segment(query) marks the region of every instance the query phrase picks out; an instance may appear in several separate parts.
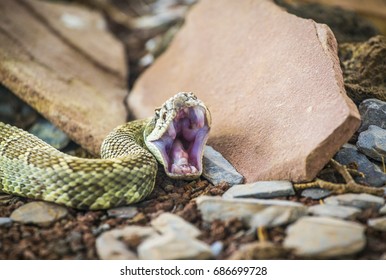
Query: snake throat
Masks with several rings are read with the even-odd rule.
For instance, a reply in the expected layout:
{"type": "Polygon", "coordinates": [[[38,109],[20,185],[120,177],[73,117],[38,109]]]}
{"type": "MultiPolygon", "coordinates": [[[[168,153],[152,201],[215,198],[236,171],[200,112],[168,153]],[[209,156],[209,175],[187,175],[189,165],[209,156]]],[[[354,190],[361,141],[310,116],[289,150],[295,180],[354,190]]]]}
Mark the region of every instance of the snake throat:
{"type": "Polygon", "coordinates": [[[163,135],[157,140],[153,141],[153,143],[160,152],[166,164],[165,167],[165,171],[169,176],[174,177],[190,175],[192,176],[201,174],[202,170],[202,163],[201,159],[204,145],[208,136],[209,130],[209,126],[205,114],[205,109],[200,106],[193,106],[180,109],[173,120],[168,126],[163,135]]]}

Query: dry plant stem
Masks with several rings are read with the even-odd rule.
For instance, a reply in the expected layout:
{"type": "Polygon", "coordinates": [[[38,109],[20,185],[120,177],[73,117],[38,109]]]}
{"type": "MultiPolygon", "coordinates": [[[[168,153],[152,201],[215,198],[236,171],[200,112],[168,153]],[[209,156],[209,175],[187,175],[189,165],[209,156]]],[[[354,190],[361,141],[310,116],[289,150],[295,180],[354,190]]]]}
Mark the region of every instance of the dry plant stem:
{"type": "Polygon", "coordinates": [[[335,170],[341,174],[346,183],[345,184],[341,184],[329,182],[323,180],[318,178],[312,182],[308,183],[304,183],[294,184],[295,189],[304,189],[309,188],[318,187],[332,191],[332,193],[336,194],[351,193],[365,193],[380,196],[384,196],[384,190],[366,186],[356,183],[350,173],[357,175],[363,176],[363,174],[353,169],[349,169],[343,165],[339,164],[336,160],[331,159],[330,162],[331,165],[335,170]]]}
{"type": "Polygon", "coordinates": [[[363,178],[365,177],[364,173],[361,172],[357,170],[349,168],[346,167],[346,169],[350,174],[355,176],[359,176],[363,178]]]}
{"type": "Polygon", "coordinates": [[[267,235],[266,231],[264,227],[258,227],[257,230],[257,236],[259,241],[262,242],[268,241],[267,240],[267,235]]]}
{"type": "MultiPolygon", "coordinates": [[[[364,173],[361,172],[355,169],[349,168],[350,167],[345,167],[346,169],[351,175],[363,177],[363,178],[365,177],[364,173]]],[[[327,168],[322,170],[321,170],[319,174],[319,175],[323,175],[332,173],[336,172],[336,169],[331,168],[327,168]]]]}

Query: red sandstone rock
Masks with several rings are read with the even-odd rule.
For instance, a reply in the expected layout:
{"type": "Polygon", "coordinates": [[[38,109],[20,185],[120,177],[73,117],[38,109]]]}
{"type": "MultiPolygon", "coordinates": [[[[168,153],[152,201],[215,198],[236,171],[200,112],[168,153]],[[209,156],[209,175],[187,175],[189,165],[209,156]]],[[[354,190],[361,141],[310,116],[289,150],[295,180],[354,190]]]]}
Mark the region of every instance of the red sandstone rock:
{"type": "Polygon", "coordinates": [[[151,116],[155,107],[178,91],[193,91],[208,105],[212,113],[213,123],[209,143],[234,165],[246,178],[247,182],[270,179],[300,181],[312,179],[334,154],[352,135],[359,125],[360,119],[357,109],[345,93],[342,76],[337,55],[337,44],[333,34],[327,26],[290,15],[268,0],[202,0],[191,10],[185,24],[168,49],[138,80],[128,99],[129,106],[137,118],[151,116]]]}
{"type": "Polygon", "coordinates": [[[65,132],[74,140],[93,153],[98,154],[100,145],[105,137],[114,127],[125,122],[126,118],[126,111],[123,101],[126,95],[125,71],[123,66],[124,60],[124,51],[122,45],[104,30],[96,26],[96,22],[103,21],[102,16],[76,7],[44,3],[40,1],[21,0],[17,1],[0,1],[0,82],[65,132]]]}

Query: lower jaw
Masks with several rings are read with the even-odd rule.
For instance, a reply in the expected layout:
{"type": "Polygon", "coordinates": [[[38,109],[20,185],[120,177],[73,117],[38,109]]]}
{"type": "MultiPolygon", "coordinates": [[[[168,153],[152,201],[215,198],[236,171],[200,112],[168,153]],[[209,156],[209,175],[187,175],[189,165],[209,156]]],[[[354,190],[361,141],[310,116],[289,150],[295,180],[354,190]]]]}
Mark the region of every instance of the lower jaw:
{"type": "Polygon", "coordinates": [[[195,174],[176,174],[170,173],[165,169],[167,176],[173,179],[188,180],[193,180],[197,179],[201,176],[202,172],[199,172],[195,174]]]}

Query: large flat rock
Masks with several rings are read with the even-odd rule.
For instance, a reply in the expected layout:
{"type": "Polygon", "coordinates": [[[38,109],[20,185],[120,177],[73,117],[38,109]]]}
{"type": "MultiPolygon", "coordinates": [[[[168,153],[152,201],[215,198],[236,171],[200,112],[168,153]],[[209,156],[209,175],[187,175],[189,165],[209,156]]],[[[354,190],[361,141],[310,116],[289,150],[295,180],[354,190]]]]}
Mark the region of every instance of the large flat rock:
{"type": "Polygon", "coordinates": [[[128,99],[128,104],[135,117],[140,118],[152,115],[154,108],[178,91],[193,91],[207,104],[212,113],[213,123],[209,143],[234,165],[239,172],[250,182],[261,180],[286,180],[299,181],[312,179],[317,173],[352,135],[359,125],[360,116],[353,102],[346,96],[337,54],[337,45],[334,36],[328,27],[287,13],[268,0],[240,0],[201,0],[191,11],[184,26],[177,35],[168,49],[137,81],[128,99]]]}
{"type": "Polygon", "coordinates": [[[107,32],[102,23],[103,16],[74,6],[44,3],[40,1],[24,0],[0,2],[0,82],[65,132],[74,140],[92,153],[98,154],[100,145],[104,138],[114,127],[125,122],[126,118],[126,111],[123,103],[126,93],[126,89],[123,46],[107,32]]]}
{"type": "Polygon", "coordinates": [[[25,5],[51,28],[61,39],[88,58],[98,66],[107,71],[124,79],[127,75],[126,62],[124,58],[124,47],[111,33],[107,32],[107,23],[104,18],[99,12],[86,9],[77,5],[52,3],[44,1],[28,0],[24,0],[25,5]]]}

